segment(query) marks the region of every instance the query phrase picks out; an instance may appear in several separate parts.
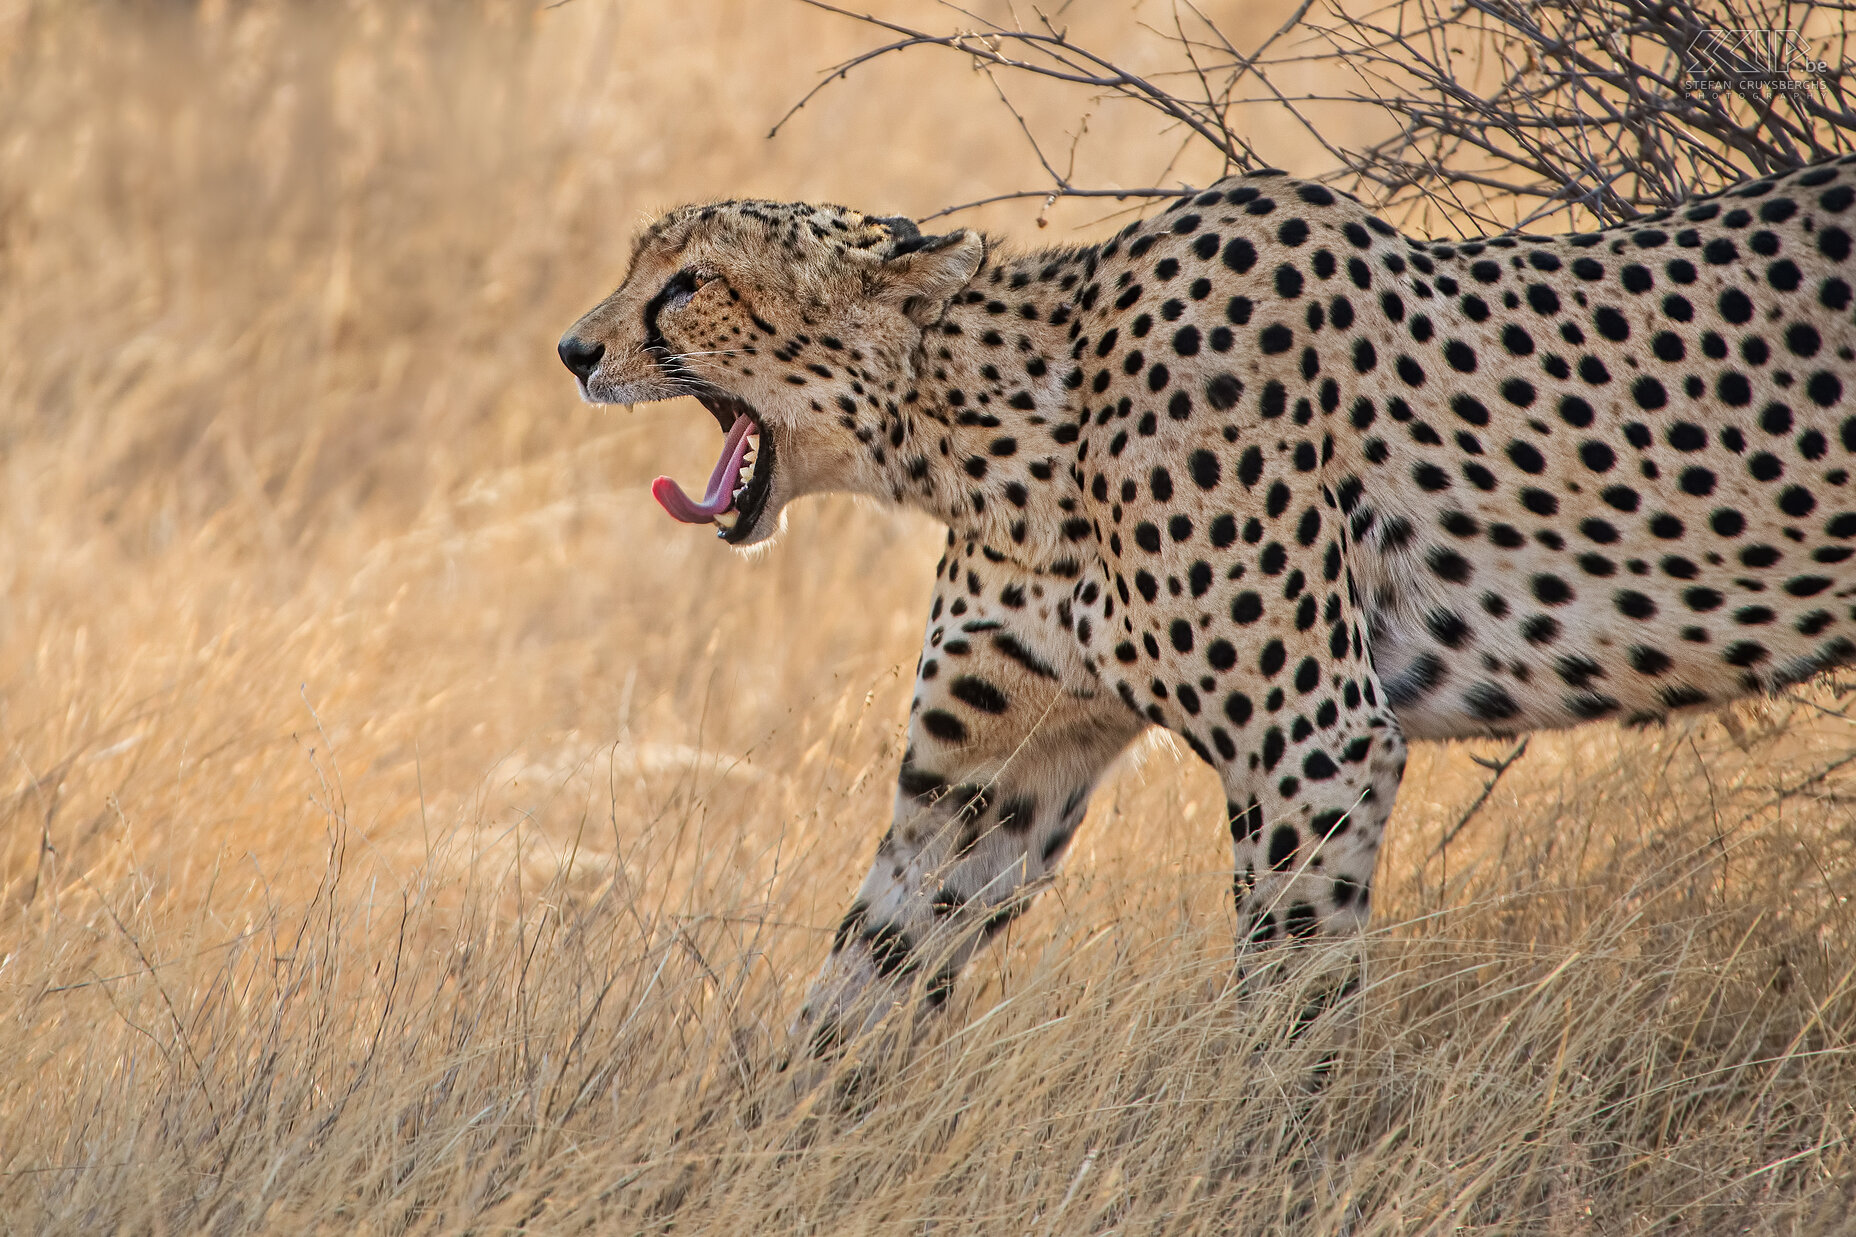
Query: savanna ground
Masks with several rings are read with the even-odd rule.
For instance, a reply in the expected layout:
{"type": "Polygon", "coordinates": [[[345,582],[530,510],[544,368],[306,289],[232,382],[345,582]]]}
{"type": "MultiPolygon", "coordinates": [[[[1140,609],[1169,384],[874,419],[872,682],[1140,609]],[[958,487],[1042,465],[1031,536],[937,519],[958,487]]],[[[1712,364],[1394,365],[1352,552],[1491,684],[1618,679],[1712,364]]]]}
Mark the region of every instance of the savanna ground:
{"type": "MultiPolygon", "coordinates": [[[[1856,734],[1837,683],[1660,730],[1542,735],[1477,805],[1502,744],[1418,748],[1393,822],[1356,1032],[1284,1039],[1294,995],[1231,992],[1228,851],[1215,778],[1164,744],[1144,747],[1100,791],[1066,871],[913,1048],[880,1036],[855,1050],[856,1102],[788,1101],[771,1069],[781,1032],[885,823],[938,529],[843,499],[802,502],[781,545],[746,562],[651,504],[650,476],[700,477],[714,455],[714,423],[693,404],[584,408],[551,353],[559,331],[619,280],[633,229],[655,209],[708,194],[825,198],[915,215],[1029,181],[1036,165],[985,79],[953,58],[882,62],[764,136],[817,70],[871,44],[870,32],[824,13],[748,0],[530,5],[12,3],[0,12],[0,1232],[1528,1233],[1838,1233],[1856,1211],[1856,734]]],[[[1134,108],[1091,105],[1078,176],[1203,183],[1210,169],[1134,108]]],[[[1029,200],[968,217],[1026,241],[1074,241],[1119,227],[1125,204],[1029,200]]],[[[1073,6],[1063,20],[1138,64],[1161,55],[1172,9],[1150,2],[1073,6]]],[[[1258,152],[1292,171],[1321,172],[1321,150],[1259,113],[1258,152]]],[[[1030,122],[1074,130],[1085,105],[1031,90],[1016,100],[1030,122]]],[[[1287,7],[1214,5],[1227,33],[1265,34],[1287,7]]]]}

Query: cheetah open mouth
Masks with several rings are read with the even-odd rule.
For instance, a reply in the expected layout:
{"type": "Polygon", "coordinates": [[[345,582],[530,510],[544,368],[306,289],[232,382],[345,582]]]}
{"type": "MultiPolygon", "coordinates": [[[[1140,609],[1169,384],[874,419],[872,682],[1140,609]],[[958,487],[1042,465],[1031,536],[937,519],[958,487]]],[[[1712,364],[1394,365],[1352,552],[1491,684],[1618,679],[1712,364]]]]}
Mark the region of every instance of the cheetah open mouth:
{"type": "Polygon", "coordinates": [[[696,398],[715,416],[725,432],[723,449],[700,500],[691,498],[674,479],[662,475],[653,482],[652,494],[670,516],[684,523],[715,523],[720,539],[733,544],[747,537],[756,526],[767,498],[773,473],[774,451],[772,436],[763,434],[754,410],[748,403],[723,392],[699,393],[696,398]]]}

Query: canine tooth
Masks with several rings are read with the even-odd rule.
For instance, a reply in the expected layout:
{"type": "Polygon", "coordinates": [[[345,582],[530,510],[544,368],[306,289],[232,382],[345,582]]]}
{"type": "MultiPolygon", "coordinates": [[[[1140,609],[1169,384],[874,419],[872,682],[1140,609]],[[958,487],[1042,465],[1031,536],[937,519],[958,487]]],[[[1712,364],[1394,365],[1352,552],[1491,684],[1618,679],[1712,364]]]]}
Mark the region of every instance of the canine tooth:
{"type": "Polygon", "coordinates": [[[713,522],[725,531],[731,531],[735,526],[738,519],[738,512],[732,510],[713,516],[713,522]]]}

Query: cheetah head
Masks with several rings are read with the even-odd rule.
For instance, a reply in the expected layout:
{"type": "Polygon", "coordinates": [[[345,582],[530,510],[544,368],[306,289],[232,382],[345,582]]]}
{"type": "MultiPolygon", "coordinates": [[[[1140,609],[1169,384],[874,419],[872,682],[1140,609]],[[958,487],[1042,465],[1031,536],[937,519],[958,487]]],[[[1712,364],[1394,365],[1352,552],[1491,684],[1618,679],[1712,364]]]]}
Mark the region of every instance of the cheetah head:
{"type": "Polygon", "coordinates": [[[939,320],[950,298],[974,277],[985,255],[985,240],[972,230],[926,237],[907,219],[873,217],[836,206],[739,201],[684,207],[662,217],[639,237],[623,284],[570,328],[558,348],[588,402],[630,404],[691,395],[714,415],[725,435],[720,457],[701,496],[691,496],[669,477],[658,477],[652,492],[670,516],[688,523],[714,522],[725,542],[743,547],[767,540],[780,526],[784,505],[803,494],[827,491],[888,493],[881,467],[882,411],[909,388],[923,328],[939,320]]]}

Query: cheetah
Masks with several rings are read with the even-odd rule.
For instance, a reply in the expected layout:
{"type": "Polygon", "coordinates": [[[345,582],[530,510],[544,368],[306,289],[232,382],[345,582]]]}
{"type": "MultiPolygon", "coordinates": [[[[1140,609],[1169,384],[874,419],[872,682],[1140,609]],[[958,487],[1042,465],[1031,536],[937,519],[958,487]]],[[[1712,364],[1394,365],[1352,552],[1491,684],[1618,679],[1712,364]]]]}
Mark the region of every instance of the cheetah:
{"type": "Polygon", "coordinates": [[[927,620],[891,821],[807,999],[798,1027],[823,1047],[872,1024],[919,983],[927,1008],[941,1003],[972,954],[1020,913],[1065,855],[1103,769],[1149,727],[1165,727],[1220,774],[1227,799],[1241,954],[1357,931],[1368,919],[1376,857],[1412,740],[1506,735],[1609,719],[1635,726],[1798,682],[1856,657],[1856,401],[1847,390],[1855,351],[1856,155],[1751,181],[1605,231],[1447,241],[1411,239],[1335,189],[1266,169],[1228,178],[1095,245],[1020,253],[970,228],[929,236],[910,221],[826,205],[731,200],[670,211],[640,236],[624,284],[570,328],[558,350],[587,401],[626,404],[694,395],[725,431],[723,453],[700,497],[661,477],[653,489],[665,512],[743,548],[774,537],[788,502],[816,491],[849,491],[928,511],[950,529],[927,620]]]}

